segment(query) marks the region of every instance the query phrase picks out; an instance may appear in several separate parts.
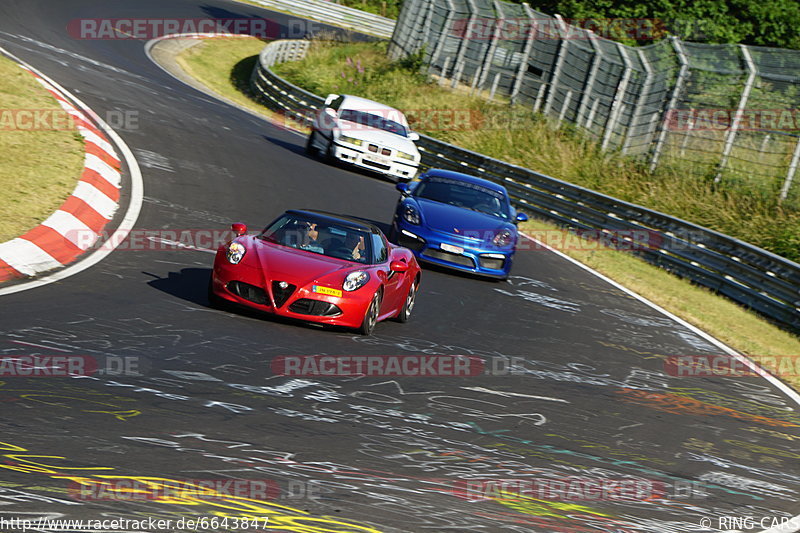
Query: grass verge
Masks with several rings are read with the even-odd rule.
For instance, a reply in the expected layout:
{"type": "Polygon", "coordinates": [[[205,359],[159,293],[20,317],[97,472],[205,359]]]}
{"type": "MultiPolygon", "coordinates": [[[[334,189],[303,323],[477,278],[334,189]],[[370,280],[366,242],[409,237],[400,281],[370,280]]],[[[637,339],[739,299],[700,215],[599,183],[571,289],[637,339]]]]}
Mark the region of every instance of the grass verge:
{"type": "Polygon", "coordinates": [[[36,126],[35,118],[46,119],[49,111],[56,111],[58,116],[63,118],[62,109],[53,96],[40,85],[32,75],[4,56],[0,56],[0,153],[2,157],[0,168],[0,243],[19,236],[36,226],[57,210],[74,189],[83,167],[84,151],[82,138],[67,120],[46,120],[47,124],[61,126],[51,127],[42,125],[36,126]]]}
{"type": "MultiPolygon", "coordinates": [[[[563,250],[569,255],[595,269],[702,329],[736,349],[753,357],[800,354],[800,338],[775,327],[756,315],[727,300],[653,266],[628,253],[608,250],[563,250]]],[[[338,78],[328,89],[306,84],[305,88],[323,95],[329,92],[350,92],[370,85],[370,92],[363,94],[389,102],[379,95],[395,92],[395,87],[411,90],[405,109],[417,109],[422,101],[427,109],[451,109],[456,106],[436,90],[413,89],[406,79],[408,75],[400,66],[389,69],[388,80],[378,88],[372,88],[370,78],[375,73],[365,67],[372,59],[381,60],[379,51],[368,49],[353,61],[355,50],[348,45],[331,51],[331,64],[319,64],[304,69],[300,63],[287,63],[280,67],[282,74],[290,71],[295,83],[302,84],[297,78],[306,79],[321,76],[314,68],[327,69],[328,74],[334,72],[338,78]],[[343,79],[339,72],[347,72],[343,79]]],[[[257,51],[245,40],[226,41],[216,39],[182,53],[178,60],[188,71],[222,96],[238,102],[248,100],[247,106],[269,116],[273,115],[262,106],[249,98],[247,84],[250,72],[239,66],[255,64],[257,51]]],[[[521,226],[524,231],[551,230],[558,226],[542,221],[532,221],[521,226]]],[[[574,147],[565,140],[547,142],[547,150],[570,148],[575,157],[574,147]]],[[[570,167],[569,156],[543,152],[539,157],[562,161],[563,166],[570,167]]],[[[800,379],[785,375],[783,379],[800,390],[800,379]]],[[[486,102],[476,98],[467,100],[476,109],[482,109],[486,102]]],[[[565,134],[548,130],[550,137],[558,137],[565,134]]],[[[586,153],[593,153],[592,148],[585,146],[586,153]]]]}

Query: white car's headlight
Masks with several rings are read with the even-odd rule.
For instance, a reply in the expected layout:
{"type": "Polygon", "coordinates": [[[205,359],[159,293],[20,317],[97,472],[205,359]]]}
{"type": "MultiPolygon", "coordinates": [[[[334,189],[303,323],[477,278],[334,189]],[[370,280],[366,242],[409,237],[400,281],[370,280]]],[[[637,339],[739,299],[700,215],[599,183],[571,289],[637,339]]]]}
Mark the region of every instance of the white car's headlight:
{"type": "Polygon", "coordinates": [[[349,292],[354,291],[365,285],[369,281],[370,277],[368,272],[359,270],[352,272],[347,275],[343,284],[343,289],[349,292]]]}
{"type": "Polygon", "coordinates": [[[411,205],[407,204],[403,207],[402,214],[403,218],[411,224],[418,225],[420,224],[420,218],[418,210],[411,205]]]}
{"type": "Polygon", "coordinates": [[[237,242],[233,242],[229,245],[226,256],[228,261],[232,264],[238,264],[244,256],[246,252],[245,246],[237,242]]]}
{"type": "Polygon", "coordinates": [[[340,135],[338,139],[339,139],[340,142],[344,142],[350,144],[352,144],[357,146],[361,146],[364,142],[360,139],[359,139],[344,135],[340,135]]]}
{"type": "Polygon", "coordinates": [[[492,242],[497,246],[502,247],[508,246],[512,241],[512,233],[508,230],[503,230],[494,237],[492,242]]]}
{"type": "Polygon", "coordinates": [[[401,151],[397,151],[397,156],[402,159],[405,159],[414,161],[416,158],[416,156],[412,154],[406,153],[401,151]]]}

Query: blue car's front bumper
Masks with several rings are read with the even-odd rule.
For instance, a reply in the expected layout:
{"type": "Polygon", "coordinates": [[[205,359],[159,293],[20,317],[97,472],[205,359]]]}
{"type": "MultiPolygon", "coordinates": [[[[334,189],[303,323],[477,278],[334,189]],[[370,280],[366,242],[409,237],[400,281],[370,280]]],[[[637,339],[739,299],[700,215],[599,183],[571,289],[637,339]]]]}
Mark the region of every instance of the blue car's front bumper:
{"type": "Polygon", "coordinates": [[[502,278],[508,277],[513,259],[514,250],[505,248],[501,249],[489,243],[474,240],[428,229],[407,223],[399,217],[395,217],[392,227],[392,240],[402,246],[411,249],[418,260],[483,276],[502,278]]]}

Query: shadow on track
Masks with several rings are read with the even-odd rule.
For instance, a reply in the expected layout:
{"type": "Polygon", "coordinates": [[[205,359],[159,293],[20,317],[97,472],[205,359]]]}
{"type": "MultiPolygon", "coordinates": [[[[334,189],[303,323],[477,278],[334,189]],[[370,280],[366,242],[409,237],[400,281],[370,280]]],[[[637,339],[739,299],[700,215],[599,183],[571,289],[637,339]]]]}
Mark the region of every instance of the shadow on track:
{"type": "Polygon", "coordinates": [[[150,272],[142,272],[146,275],[153,277],[147,284],[155,289],[203,307],[218,309],[224,313],[229,313],[253,319],[316,330],[325,330],[343,332],[352,332],[347,328],[317,324],[264,312],[227,301],[218,306],[212,305],[208,298],[207,290],[212,270],[211,268],[184,268],[177,272],[169,272],[165,278],[150,272]]]}

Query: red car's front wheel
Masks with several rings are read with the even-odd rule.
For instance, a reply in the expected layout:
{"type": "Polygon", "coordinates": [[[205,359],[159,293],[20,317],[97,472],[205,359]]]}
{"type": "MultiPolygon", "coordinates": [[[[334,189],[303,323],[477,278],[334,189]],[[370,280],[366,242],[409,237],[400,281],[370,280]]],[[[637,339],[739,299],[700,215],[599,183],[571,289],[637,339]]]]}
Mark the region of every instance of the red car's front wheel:
{"type": "Polygon", "coordinates": [[[415,304],[417,288],[419,281],[417,278],[410,286],[404,305],[397,315],[396,320],[402,323],[408,322],[415,304]]]}
{"type": "Polygon", "coordinates": [[[367,309],[361,325],[358,329],[359,333],[366,336],[371,335],[377,322],[382,298],[380,292],[377,292],[373,298],[368,308],[367,309]]]}

